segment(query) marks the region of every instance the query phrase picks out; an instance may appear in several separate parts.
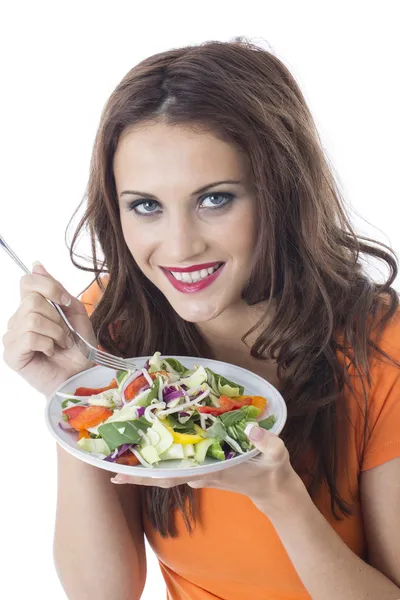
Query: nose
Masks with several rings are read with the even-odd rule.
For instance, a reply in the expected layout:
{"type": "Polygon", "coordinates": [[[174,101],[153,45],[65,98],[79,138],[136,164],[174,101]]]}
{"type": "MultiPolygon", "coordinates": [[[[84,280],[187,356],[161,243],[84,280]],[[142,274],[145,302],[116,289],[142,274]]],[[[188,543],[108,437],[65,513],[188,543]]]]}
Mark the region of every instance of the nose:
{"type": "Polygon", "coordinates": [[[195,218],[188,214],[175,215],[168,221],[167,232],[165,246],[165,257],[174,267],[191,261],[205,252],[207,245],[205,234],[201,223],[195,218]]]}

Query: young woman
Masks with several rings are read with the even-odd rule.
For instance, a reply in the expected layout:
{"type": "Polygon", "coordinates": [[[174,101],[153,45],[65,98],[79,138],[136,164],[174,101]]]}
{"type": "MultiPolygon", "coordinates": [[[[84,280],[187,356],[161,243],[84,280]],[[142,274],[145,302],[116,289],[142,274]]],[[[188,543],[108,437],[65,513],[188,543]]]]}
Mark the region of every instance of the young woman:
{"type": "Polygon", "coordinates": [[[397,274],[397,262],[391,249],[354,234],[323,153],[313,121],[300,90],[285,66],[272,54],[239,40],[178,49],[152,56],[133,68],[116,88],[104,109],[94,148],[88,192],[88,206],[71,246],[72,260],[80,231],[87,225],[92,241],[95,281],[79,302],[39,264],[21,280],[21,304],[10,320],[4,340],[6,363],[46,396],[69,377],[91,366],[79,353],[47,299],[62,303],[70,320],[83,337],[124,358],[161,353],[210,357],[245,367],[269,380],[280,390],[287,404],[288,420],[280,438],[255,426],[249,434],[262,455],[258,458],[212,476],[177,482],[115,476],[76,460],[59,448],[59,484],[54,557],[62,584],[71,600],[86,598],[132,600],[140,598],[146,578],[144,534],[158,556],[170,600],[298,600],[308,598],[315,600],[400,599],[400,328],[398,295],[391,286],[397,274]],[[390,269],[387,281],[375,283],[363,268],[362,258],[379,258],[390,269]]]}

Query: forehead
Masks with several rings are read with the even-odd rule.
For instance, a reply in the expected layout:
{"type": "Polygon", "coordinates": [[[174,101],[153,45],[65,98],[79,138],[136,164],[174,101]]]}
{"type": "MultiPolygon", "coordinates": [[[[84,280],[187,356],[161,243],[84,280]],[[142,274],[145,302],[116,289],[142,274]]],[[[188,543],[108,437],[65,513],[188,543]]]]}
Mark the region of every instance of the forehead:
{"type": "Polygon", "coordinates": [[[127,129],[121,136],[114,158],[114,171],[117,187],[123,186],[131,183],[153,184],[161,177],[165,185],[168,180],[173,181],[183,180],[190,178],[193,189],[209,182],[214,181],[235,178],[244,179],[245,163],[242,155],[234,145],[222,140],[211,132],[186,126],[176,125],[170,125],[163,123],[147,123],[127,129]]]}

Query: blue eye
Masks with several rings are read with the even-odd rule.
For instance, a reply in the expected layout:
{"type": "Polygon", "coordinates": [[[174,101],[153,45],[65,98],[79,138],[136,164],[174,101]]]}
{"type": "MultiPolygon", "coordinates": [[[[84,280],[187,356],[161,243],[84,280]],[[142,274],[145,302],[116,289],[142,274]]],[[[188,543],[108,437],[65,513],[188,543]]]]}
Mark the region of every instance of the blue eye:
{"type": "Polygon", "coordinates": [[[233,194],[227,193],[211,193],[201,199],[201,208],[206,208],[217,209],[222,208],[231,203],[234,197],[233,194]]]}
{"type": "Polygon", "coordinates": [[[129,210],[133,211],[137,214],[142,216],[146,216],[153,215],[156,213],[160,212],[158,202],[151,200],[141,200],[133,202],[129,205],[129,210]]]}

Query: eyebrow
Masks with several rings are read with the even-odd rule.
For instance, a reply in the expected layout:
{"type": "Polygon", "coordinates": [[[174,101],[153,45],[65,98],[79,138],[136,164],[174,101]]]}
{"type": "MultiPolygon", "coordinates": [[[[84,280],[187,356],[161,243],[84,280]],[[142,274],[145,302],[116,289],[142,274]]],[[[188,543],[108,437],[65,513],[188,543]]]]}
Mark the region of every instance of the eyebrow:
{"type": "MultiPolygon", "coordinates": [[[[191,195],[197,195],[202,193],[206,191],[211,188],[219,186],[225,184],[231,184],[240,185],[244,182],[240,180],[223,180],[225,181],[214,182],[206,185],[194,191],[191,195]]],[[[124,190],[120,195],[120,197],[127,195],[133,195],[142,196],[154,199],[158,198],[154,195],[149,193],[136,190],[124,190]]]]}

